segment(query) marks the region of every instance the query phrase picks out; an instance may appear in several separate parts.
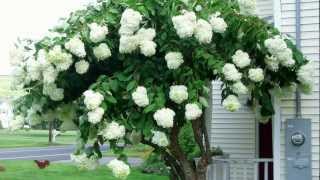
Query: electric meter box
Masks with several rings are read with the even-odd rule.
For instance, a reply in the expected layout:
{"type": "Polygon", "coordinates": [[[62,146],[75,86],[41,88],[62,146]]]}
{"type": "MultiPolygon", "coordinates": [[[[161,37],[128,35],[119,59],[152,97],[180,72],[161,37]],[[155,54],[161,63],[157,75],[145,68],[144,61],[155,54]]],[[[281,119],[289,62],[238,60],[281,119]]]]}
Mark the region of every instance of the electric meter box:
{"type": "Polygon", "coordinates": [[[287,176],[287,180],[311,180],[312,178],[311,169],[312,171],[311,164],[311,119],[288,119],[286,122],[286,154],[287,176]]]}

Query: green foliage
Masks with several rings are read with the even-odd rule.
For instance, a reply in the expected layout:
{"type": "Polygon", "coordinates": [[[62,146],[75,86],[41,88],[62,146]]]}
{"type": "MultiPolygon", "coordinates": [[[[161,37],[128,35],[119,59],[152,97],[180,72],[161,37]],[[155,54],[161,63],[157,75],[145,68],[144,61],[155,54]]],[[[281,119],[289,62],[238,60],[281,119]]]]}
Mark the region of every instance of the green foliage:
{"type": "Polygon", "coordinates": [[[154,153],[153,153],[149,155],[149,156],[139,168],[141,172],[149,174],[167,175],[169,175],[169,170],[165,163],[161,157],[161,155],[154,153]]]}
{"type": "Polygon", "coordinates": [[[187,122],[180,132],[179,137],[179,143],[183,151],[187,156],[189,160],[194,160],[192,159],[200,157],[201,153],[199,147],[195,141],[192,127],[191,123],[189,122],[188,124],[187,122]]]}

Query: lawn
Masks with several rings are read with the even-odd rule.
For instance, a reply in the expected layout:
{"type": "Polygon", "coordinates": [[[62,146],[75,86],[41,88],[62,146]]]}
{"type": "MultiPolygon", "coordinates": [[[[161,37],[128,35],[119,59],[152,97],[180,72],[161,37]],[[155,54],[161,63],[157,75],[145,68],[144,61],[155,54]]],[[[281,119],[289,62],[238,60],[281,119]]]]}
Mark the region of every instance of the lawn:
{"type": "Polygon", "coordinates": [[[74,144],[75,142],[75,136],[76,132],[72,131],[65,132],[60,135],[56,137],[56,142],[51,144],[48,144],[48,131],[46,130],[23,130],[11,131],[2,129],[1,131],[0,129],[0,148],[6,148],[27,147],[43,147],[51,145],[61,145],[74,144]]]}
{"type": "MultiPolygon", "coordinates": [[[[6,171],[0,173],[0,180],[73,180],[71,179],[80,180],[115,180],[111,173],[106,166],[102,166],[96,170],[92,171],[82,171],[78,169],[73,165],[69,164],[51,164],[48,168],[40,170],[32,161],[0,161],[0,165],[4,166],[6,169],[6,171]]],[[[137,170],[133,169],[127,180],[168,180],[168,178],[163,176],[146,174],[142,174],[137,170]]]]}

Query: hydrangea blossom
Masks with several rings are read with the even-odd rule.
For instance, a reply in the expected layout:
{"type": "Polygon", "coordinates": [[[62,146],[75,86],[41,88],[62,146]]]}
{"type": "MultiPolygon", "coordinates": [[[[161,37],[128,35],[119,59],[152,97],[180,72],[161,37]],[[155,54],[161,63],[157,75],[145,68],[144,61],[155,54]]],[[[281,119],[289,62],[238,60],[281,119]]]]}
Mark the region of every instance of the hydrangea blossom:
{"type": "Polygon", "coordinates": [[[108,33],[108,28],[107,26],[103,26],[99,25],[96,23],[91,23],[90,25],[89,23],[90,32],[89,37],[92,42],[97,43],[103,41],[108,33]]]}
{"type": "Polygon", "coordinates": [[[112,122],[108,124],[107,124],[106,128],[103,129],[99,134],[103,136],[106,140],[116,140],[121,138],[125,136],[125,127],[122,125],[120,125],[116,122],[112,122]]]}
{"type": "Polygon", "coordinates": [[[254,15],[256,12],[256,0],[238,0],[238,2],[240,9],[240,13],[246,15],[254,15]]]}
{"type": "Polygon", "coordinates": [[[197,104],[193,103],[194,104],[186,104],[185,109],[185,118],[188,120],[195,120],[199,118],[199,116],[200,118],[202,114],[202,110],[197,104]]]}
{"type": "Polygon", "coordinates": [[[61,46],[57,45],[50,50],[49,51],[47,55],[47,59],[48,61],[56,66],[57,70],[62,71],[67,70],[73,62],[72,57],[69,53],[63,52],[61,46]]]}
{"type": "Polygon", "coordinates": [[[42,72],[43,78],[43,82],[46,84],[54,83],[58,75],[58,71],[52,66],[51,65],[49,66],[42,72]]]}
{"type": "Polygon", "coordinates": [[[96,58],[100,61],[100,60],[104,60],[110,57],[111,57],[111,51],[109,47],[106,43],[101,43],[100,45],[93,48],[93,52],[96,58]]]}
{"type": "Polygon", "coordinates": [[[139,46],[139,37],[137,36],[121,36],[120,39],[119,52],[121,53],[128,54],[134,52],[139,46]]]}
{"type": "Polygon", "coordinates": [[[238,71],[235,66],[235,65],[230,63],[226,63],[223,68],[222,71],[224,76],[226,80],[231,81],[239,81],[242,77],[242,73],[238,72],[238,71]]]}
{"type": "Polygon", "coordinates": [[[285,67],[292,67],[295,63],[295,61],[293,59],[292,50],[288,48],[286,42],[279,36],[275,36],[275,37],[265,40],[264,44],[272,56],[275,57],[280,64],[285,67]]]}
{"type": "Polygon", "coordinates": [[[151,141],[153,143],[161,147],[165,147],[169,145],[169,142],[167,138],[166,134],[160,131],[152,131],[153,135],[151,141]]]}
{"type": "Polygon", "coordinates": [[[179,68],[180,65],[184,62],[182,53],[180,52],[170,52],[165,55],[165,59],[167,64],[167,67],[170,69],[175,69],[179,68]]]}
{"type": "Polygon", "coordinates": [[[266,56],[264,62],[266,63],[267,67],[267,69],[271,70],[269,71],[277,72],[279,69],[279,62],[275,56],[266,56]]]}
{"type": "Polygon", "coordinates": [[[194,33],[195,37],[200,43],[205,44],[209,44],[211,42],[213,34],[211,25],[206,21],[202,19],[199,19],[196,24],[195,30],[194,33]]]}
{"type": "Polygon", "coordinates": [[[77,62],[76,61],[75,66],[76,72],[79,74],[83,74],[87,72],[89,68],[89,64],[88,62],[84,60],[81,60],[77,62]]]}
{"type": "Polygon", "coordinates": [[[119,30],[119,33],[122,37],[123,35],[126,36],[133,35],[133,33],[139,29],[140,24],[142,20],[142,16],[139,12],[129,8],[128,8],[123,12],[120,23],[121,25],[121,26],[119,30]]]}
{"type": "Polygon", "coordinates": [[[187,87],[183,85],[172,85],[170,88],[169,97],[172,101],[178,104],[180,104],[184,101],[188,99],[188,94],[187,87]]]}
{"type": "Polygon", "coordinates": [[[86,105],[87,109],[92,110],[98,108],[104,99],[103,94],[102,96],[99,92],[95,92],[91,90],[88,90],[83,93],[84,97],[84,104],[86,105]]]}
{"type": "Polygon", "coordinates": [[[148,40],[144,40],[140,42],[140,49],[142,54],[148,57],[153,56],[156,52],[156,48],[157,46],[155,42],[148,40]]]}
{"type": "Polygon", "coordinates": [[[23,49],[19,47],[14,46],[14,47],[11,48],[9,52],[9,56],[10,64],[14,66],[18,65],[25,60],[25,54],[23,49]]]}
{"type": "Polygon", "coordinates": [[[261,82],[264,78],[264,76],[263,69],[259,68],[251,68],[253,69],[249,69],[249,76],[248,74],[249,79],[255,82],[261,82]]]}
{"type": "Polygon", "coordinates": [[[300,68],[297,72],[297,77],[298,81],[303,85],[299,87],[300,89],[307,93],[311,92],[312,88],[313,80],[313,68],[310,62],[306,64],[300,67],[300,68]]]}
{"type": "Polygon", "coordinates": [[[145,87],[141,86],[139,86],[132,94],[133,101],[140,107],[144,107],[148,105],[149,105],[149,101],[147,93],[147,89],[145,87]]]}
{"type": "Polygon", "coordinates": [[[231,112],[234,112],[238,110],[241,106],[241,105],[238,99],[235,95],[230,95],[228,96],[223,100],[222,104],[224,108],[231,112]]]}
{"type": "Polygon", "coordinates": [[[14,120],[11,121],[10,126],[10,130],[14,131],[20,129],[24,126],[24,120],[25,118],[21,115],[16,115],[14,119],[14,120]]]}
{"type": "Polygon", "coordinates": [[[232,55],[232,60],[235,65],[240,68],[242,68],[246,67],[250,65],[251,60],[248,53],[245,52],[241,50],[237,50],[233,56],[232,55]]]}
{"type": "Polygon", "coordinates": [[[145,40],[149,41],[153,41],[154,37],[155,39],[156,33],[155,29],[151,28],[140,28],[137,33],[136,36],[138,37],[139,41],[145,41],[145,40]]]}
{"type": "Polygon", "coordinates": [[[126,179],[129,174],[130,174],[130,170],[129,166],[122,161],[115,159],[113,160],[112,160],[108,163],[107,167],[110,168],[113,174],[116,178],[122,179],[126,179]]]}
{"type": "Polygon", "coordinates": [[[209,21],[211,25],[214,32],[219,33],[224,33],[226,30],[228,26],[227,25],[223,18],[219,17],[221,13],[219,12],[217,12],[211,15],[210,16],[209,21]]]}
{"type": "Polygon", "coordinates": [[[153,117],[156,121],[158,126],[160,126],[164,128],[169,128],[173,127],[175,112],[169,108],[163,108],[158,110],[154,113],[153,117]]]}
{"type": "Polygon", "coordinates": [[[240,81],[237,82],[232,85],[232,87],[231,87],[233,92],[239,95],[242,94],[247,94],[248,92],[248,88],[240,81]]]}
{"type": "Polygon", "coordinates": [[[27,64],[26,66],[28,74],[28,75],[32,81],[39,80],[41,79],[41,73],[42,75],[41,68],[41,64],[37,61],[32,58],[31,58],[27,60],[26,64],[27,64]]]}
{"type": "Polygon", "coordinates": [[[48,95],[49,96],[51,100],[56,101],[61,101],[64,97],[64,89],[60,88],[59,89],[55,83],[50,83],[48,84],[44,84],[43,89],[43,93],[44,95],[48,95]]]}
{"type": "Polygon", "coordinates": [[[73,54],[78,57],[83,58],[86,56],[86,53],[84,44],[80,39],[79,37],[73,37],[73,38],[69,40],[69,41],[65,43],[65,48],[71,52],[73,54]]]}
{"type": "Polygon", "coordinates": [[[70,155],[70,159],[76,164],[79,169],[86,170],[94,170],[99,166],[99,162],[97,158],[93,156],[89,157],[87,157],[87,154],[83,153],[78,155],[72,154],[70,155]]]}
{"type": "Polygon", "coordinates": [[[197,24],[196,19],[197,19],[195,13],[190,11],[183,11],[183,14],[181,15],[176,16],[172,17],[172,21],[175,29],[177,33],[180,38],[185,38],[192,37],[193,34],[197,24]]]}
{"type": "Polygon", "coordinates": [[[88,121],[93,124],[96,124],[100,122],[104,114],[104,109],[100,107],[97,108],[89,112],[88,113],[88,121]]]}

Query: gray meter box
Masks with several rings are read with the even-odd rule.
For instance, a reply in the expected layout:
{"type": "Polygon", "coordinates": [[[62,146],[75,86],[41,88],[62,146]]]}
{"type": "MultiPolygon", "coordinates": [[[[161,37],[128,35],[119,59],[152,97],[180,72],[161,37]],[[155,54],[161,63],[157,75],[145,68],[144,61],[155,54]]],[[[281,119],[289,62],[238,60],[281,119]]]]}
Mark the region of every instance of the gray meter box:
{"type": "Polygon", "coordinates": [[[286,126],[286,148],[287,180],[311,180],[312,176],[311,175],[311,119],[288,119],[286,126]]]}

